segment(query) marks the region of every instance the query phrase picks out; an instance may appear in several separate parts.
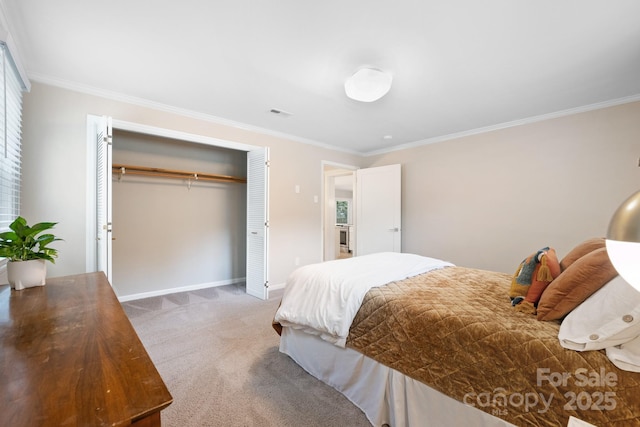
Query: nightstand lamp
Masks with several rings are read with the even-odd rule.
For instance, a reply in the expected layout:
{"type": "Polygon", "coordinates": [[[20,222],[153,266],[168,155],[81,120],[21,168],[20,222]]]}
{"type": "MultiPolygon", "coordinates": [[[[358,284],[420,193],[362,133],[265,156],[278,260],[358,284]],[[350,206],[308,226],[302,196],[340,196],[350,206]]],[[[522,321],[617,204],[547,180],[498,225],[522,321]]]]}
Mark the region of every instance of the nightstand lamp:
{"type": "Polygon", "coordinates": [[[608,255],[614,267],[623,279],[637,290],[640,291],[640,190],[623,202],[614,214],[610,222],[606,238],[606,244],[608,255]]]}

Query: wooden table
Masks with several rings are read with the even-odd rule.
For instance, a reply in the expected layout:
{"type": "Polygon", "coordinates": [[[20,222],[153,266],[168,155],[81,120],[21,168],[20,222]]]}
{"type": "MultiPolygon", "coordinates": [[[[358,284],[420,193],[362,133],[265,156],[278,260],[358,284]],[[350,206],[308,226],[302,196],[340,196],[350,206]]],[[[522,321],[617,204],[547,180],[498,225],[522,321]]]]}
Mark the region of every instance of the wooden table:
{"type": "Polygon", "coordinates": [[[147,427],[160,425],[160,411],[172,402],[172,398],[121,306],[103,272],[47,279],[46,286],[16,291],[0,285],[0,426],[126,426],[147,427]]]}

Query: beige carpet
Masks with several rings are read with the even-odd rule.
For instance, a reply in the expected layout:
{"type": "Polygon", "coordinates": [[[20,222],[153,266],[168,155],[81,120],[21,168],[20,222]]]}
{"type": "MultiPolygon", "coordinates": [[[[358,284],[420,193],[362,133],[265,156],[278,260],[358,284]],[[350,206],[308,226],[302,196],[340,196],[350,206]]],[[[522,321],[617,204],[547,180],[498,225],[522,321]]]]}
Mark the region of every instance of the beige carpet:
{"type": "Polygon", "coordinates": [[[278,351],[279,338],[270,325],[280,297],[276,294],[268,302],[246,295],[243,285],[226,286],[126,302],[123,306],[175,401],[162,412],[163,425],[171,427],[210,426],[371,426],[363,413],[338,392],[308,374],[287,356],[278,351]]]}

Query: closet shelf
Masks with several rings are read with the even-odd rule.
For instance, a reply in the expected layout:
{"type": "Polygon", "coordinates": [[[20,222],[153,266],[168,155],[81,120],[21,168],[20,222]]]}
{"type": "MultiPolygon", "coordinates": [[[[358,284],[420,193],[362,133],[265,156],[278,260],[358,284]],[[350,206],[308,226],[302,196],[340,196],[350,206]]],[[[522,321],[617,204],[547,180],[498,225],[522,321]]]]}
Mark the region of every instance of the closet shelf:
{"type": "Polygon", "coordinates": [[[117,173],[121,176],[128,175],[136,175],[167,178],[182,179],[197,181],[215,181],[224,182],[245,183],[247,182],[245,178],[215,174],[166,169],[118,164],[113,164],[112,169],[113,173],[117,173]]]}

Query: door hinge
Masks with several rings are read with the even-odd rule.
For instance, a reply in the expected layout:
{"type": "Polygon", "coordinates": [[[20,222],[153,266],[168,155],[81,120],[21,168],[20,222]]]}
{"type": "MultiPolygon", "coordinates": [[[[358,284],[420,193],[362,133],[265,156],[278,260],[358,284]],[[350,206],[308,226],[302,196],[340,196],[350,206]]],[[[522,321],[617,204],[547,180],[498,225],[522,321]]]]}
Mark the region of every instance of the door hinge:
{"type": "Polygon", "coordinates": [[[265,227],[269,228],[270,227],[269,222],[269,221],[267,221],[264,223],[265,227]]]}
{"type": "Polygon", "coordinates": [[[265,161],[265,166],[270,167],[270,160],[266,160],[268,161],[265,161]]]}
{"type": "Polygon", "coordinates": [[[264,287],[268,289],[269,287],[269,283],[267,280],[264,284],[264,287]]]}

